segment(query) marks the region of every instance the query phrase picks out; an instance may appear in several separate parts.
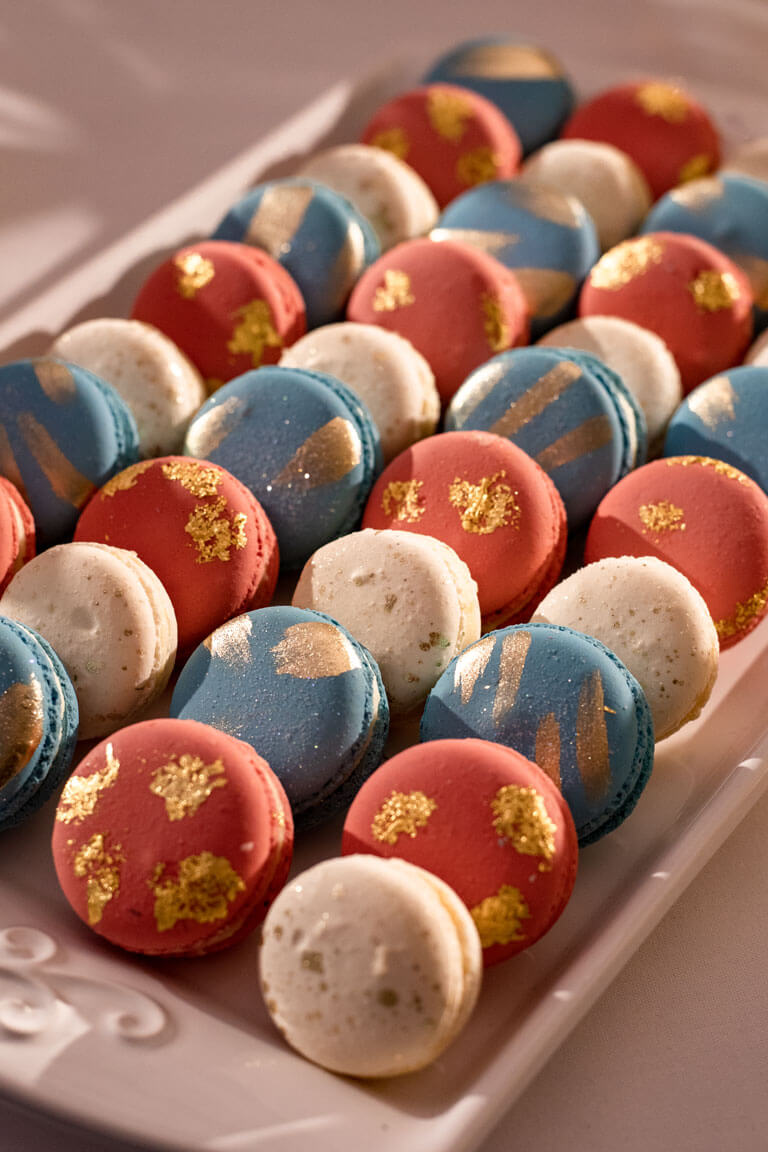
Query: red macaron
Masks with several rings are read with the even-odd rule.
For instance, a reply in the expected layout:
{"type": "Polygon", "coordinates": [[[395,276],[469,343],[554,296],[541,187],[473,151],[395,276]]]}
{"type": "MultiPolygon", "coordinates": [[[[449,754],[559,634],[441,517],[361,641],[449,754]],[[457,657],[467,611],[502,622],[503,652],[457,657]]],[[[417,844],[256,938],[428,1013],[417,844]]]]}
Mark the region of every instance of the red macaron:
{"type": "Polygon", "coordinates": [[[31,511],[17,488],[8,480],[0,476],[0,594],[2,593],[16,572],[30,559],[35,556],[35,525],[31,511]]]}

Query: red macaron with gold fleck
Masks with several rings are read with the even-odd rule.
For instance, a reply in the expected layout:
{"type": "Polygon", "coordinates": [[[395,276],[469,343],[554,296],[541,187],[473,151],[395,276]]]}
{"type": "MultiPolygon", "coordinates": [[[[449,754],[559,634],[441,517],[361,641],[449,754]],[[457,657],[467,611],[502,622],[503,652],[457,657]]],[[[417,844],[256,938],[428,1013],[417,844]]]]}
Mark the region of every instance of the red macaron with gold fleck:
{"type": "Polygon", "coordinates": [[[729,257],[705,241],[684,233],[656,232],[627,240],[609,250],[594,266],[582,286],[579,307],[581,317],[612,314],[655,332],[667,345],[680,370],[684,394],[719,372],[740,363],[751,341],[753,328],[753,293],[747,276],[729,257]]]}
{"type": "Polygon", "coordinates": [[[273,595],[279,568],[278,542],[268,517],[251,491],[220,465],[184,457],[168,456],[138,463],[117,474],[92,497],[80,517],[75,532],[75,540],[105,543],[134,552],[158,575],[170,597],[177,620],[180,653],[188,653],[211,632],[236,614],[269,605],[273,595]]]}
{"type": "Polygon", "coordinates": [[[449,84],[431,84],[402,93],[378,109],[364,131],[361,142],[390,151],[416,171],[430,188],[441,208],[470,188],[487,181],[509,178],[518,170],[522,153],[520,140],[510,121],[492,102],[472,90],[449,84]]]}
{"type": "Polygon", "coordinates": [[[14,484],[0,475],[0,593],[2,593],[13,576],[25,562],[35,556],[35,529],[34,520],[30,509],[14,484]]]}
{"type": "Polygon", "coordinates": [[[55,866],[62,891],[78,916],[99,935],[127,950],[152,955],[200,955],[231,944],[260,923],[286,879],[292,858],[293,823],[289,804],[277,777],[252,747],[210,726],[190,720],[160,719],[123,728],[88,752],[65,785],[56,811],[52,845],[55,866]]]}
{"type": "Polygon", "coordinates": [[[719,166],[720,148],[718,132],[709,114],[690,94],[677,84],[653,79],[611,87],[577,108],[561,132],[562,137],[598,141],[614,145],[632,158],[644,174],[656,199],[675,186],[715,171],[719,166]]]}
{"type": "Polygon", "coordinates": [[[726,462],[702,456],[677,456],[656,460],[629,474],[608,493],[598,507],[589,530],[584,559],[586,564],[613,556],[655,556],[681,571],[703,597],[714,621],[722,649],[737,643],[757,625],[768,609],[768,495],[744,473],[726,462]]]}
{"type": "Polygon", "coordinates": [[[396,457],[381,474],[370,495],[363,518],[363,528],[411,531],[435,537],[451,547],[469,568],[476,585],[484,629],[527,620],[541,598],[554,586],[562,568],[567,540],[566,510],[554,483],[535,460],[507,438],[480,430],[443,433],[423,440],[396,457]]]}
{"type": "Polygon", "coordinates": [[[509,747],[479,739],[446,739],[413,746],[386,761],[365,783],[350,807],[343,831],[342,854],[369,853],[384,857],[398,857],[432,872],[451,886],[465,902],[479,931],[485,966],[502,961],[530,946],[548,931],[563,912],[574,886],[578,856],[576,831],[571,813],[558,788],[537,765],[509,747]]]}
{"type": "Polygon", "coordinates": [[[497,353],[528,342],[531,318],[527,301],[514,274],[494,258],[463,243],[447,240],[438,244],[425,238],[400,243],[375,262],[361,277],[351,295],[346,316],[352,321],[378,325],[404,336],[425,357],[433,371],[442,401],[447,404],[471,371],[497,353]]]}
{"type": "Polygon", "coordinates": [[[278,362],[283,351],[306,332],[306,312],[302,296],[292,276],[264,251],[239,243],[209,240],[181,249],[155,269],[139,291],[130,318],[148,323],[162,331],[185,353],[206,380],[209,391],[251,369],[278,362]]]}

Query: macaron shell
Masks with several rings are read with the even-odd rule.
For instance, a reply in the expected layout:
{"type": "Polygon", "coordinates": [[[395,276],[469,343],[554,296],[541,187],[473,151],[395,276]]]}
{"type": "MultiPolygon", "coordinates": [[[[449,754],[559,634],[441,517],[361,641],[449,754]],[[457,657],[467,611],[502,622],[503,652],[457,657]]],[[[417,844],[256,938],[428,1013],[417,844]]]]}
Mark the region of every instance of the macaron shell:
{"type": "Polygon", "coordinates": [[[399,857],[434,873],[454,889],[468,907],[480,934],[485,966],[507,959],[533,944],[551,927],[570,895],[576,876],[577,844],[573,821],[556,787],[535,764],[511,749],[484,740],[438,740],[412,747],[387,761],[359,792],[346,818],[342,842],[342,853],[371,852],[377,855],[399,857]]]}
{"type": "Polygon", "coordinates": [[[0,594],[23,564],[35,555],[35,527],[31,512],[16,488],[11,482],[0,476],[0,594]]]}
{"type": "Polygon", "coordinates": [[[768,606],[768,497],[751,479],[730,464],[705,457],[683,456],[657,460],[630,474],[604,498],[591,524],[585,548],[586,564],[612,555],[656,556],[680,570],[703,596],[717,628],[721,649],[736,643],[759,623],[768,606]]]}

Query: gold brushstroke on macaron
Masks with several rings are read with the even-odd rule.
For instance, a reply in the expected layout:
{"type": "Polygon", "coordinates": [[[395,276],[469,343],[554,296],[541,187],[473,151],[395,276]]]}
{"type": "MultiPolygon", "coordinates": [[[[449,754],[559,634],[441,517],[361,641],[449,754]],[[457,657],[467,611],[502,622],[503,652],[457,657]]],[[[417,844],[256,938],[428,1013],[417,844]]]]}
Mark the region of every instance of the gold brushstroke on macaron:
{"type": "Polygon", "coordinates": [[[333,623],[322,621],[301,621],[285,628],[281,640],[269,650],[274,658],[276,674],[302,679],[310,679],[336,677],[361,666],[358,654],[348,640],[333,623]]]}
{"type": "Polygon", "coordinates": [[[699,467],[708,468],[720,475],[733,480],[745,487],[754,487],[754,481],[740,470],[724,461],[704,456],[687,455],[676,457],[670,457],[665,460],[668,467],[699,467]]]}
{"type": "Polygon", "coordinates": [[[458,658],[454,670],[454,690],[460,689],[462,704],[466,704],[470,701],[477,681],[482,675],[486,668],[495,647],[495,638],[492,634],[485,637],[465,650],[458,658]]]}
{"type": "Polygon", "coordinates": [[[502,718],[514,707],[522,678],[532,638],[530,632],[524,630],[507,633],[503,638],[499,664],[498,683],[493,705],[492,715],[494,724],[498,725],[502,718]]]}
{"type": "Polygon", "coordinates": [[[102,487],[100,491],[100,499],[113,498],[118,492],[126,491],[134,488],[141,475],[153,466],[154,461],[146,460],[135,463],[124,469],[108,480],[102,487]]]}
{"type": "Polygon", "coordinates": [[[506,945],[514,941],[525,940],[525,934],[522,930],[522,921],[530,918],[531,914],[525,899],[518,888],[505,884],[500,887],[495,895],[489,896],[469,910],[478,931],[482,947],[486,948],[495,945],[506,945]]]}
{"type": "Polygon", "coordinates": [[[38,748],[43,737],[43,697],[41,685],[34,674],[28,683],[14,682],[0,696],[0,790],[21,772],[27,765],[38,748]]]}
{"type": "Polygon", "coordinates": [[[68,365],[55,359],[41,358],[32,361],[33,370],[41,388],[47,397],[57,404],[63,404],[69,402],[76,396],[77,390],[76,382],[68,365]]]}
{"type": "Polygon", "coordinates": [[[480,302],[484,333],[489,349],[495,353],[506,350],[510,345],[510,328],[504,315],[501,302],[497,296],[490,292],[482,292],[480,302]]]}
{"type": "Polygon", "coordinates": [[[496,256],[502,249],[518,244],[521,237],[517,234],[500,231],[446,227],[439,227],[432,230],[429,234],[429,239],[435,242],[454,241],[467,244],[472,247],[479,249],[491,256],[496,256]]]}
{"type": "Polygon", "coordinates": [[[204,645],[210,652],[212,657],[221,659],[232,665],[250,663],[251,659],[250,639],[252,632],[252,620],[247,613],[229,621],[219,627],[204,640],[204,645]]]}
{"type": "Polygon", "coordinates": [[[437,806],[436,802],[419,789],[408,793],[393,791],[376,812],[371,827],[372,836],[378,841],[395,845],[401,835],[407,835],[412,839],[416,837],[419,830],[427,825],[430,816],[437,806]]]}
{"type": "Polygon", "coordinates": [[[741,294],[738,282],[731,272],[719,272],[713,269],[705,269],[700,272],[687,286],[693,297],[696,306],[699,310],[712,313],[730,309],[740,298],[741,294]]]}
{"type": "Polygon", "coordinates": [[[303,489],[310,489],[338,482],[355,468],[361,460],[361,444],[359,435],[353,424],[345,418],[337,416],[313,432],[300,446],[275,479],[274,484],[280,486],[293,486],[303,489]]]}
{"type": "Polygon", "coordinates": [[[394,126],[376,133],[370,140],[370,145],[390,152],[404,162],[410,150],[410,141],[404,127],[394,126]]]}
{"type": "Polygon", "coordinates": [[[171,481],[179,483],[184,489],[196,497],[200,498],[215,496],[223,478],[222,470],[195,460],[189,460],[181,461],[177,460],[162,464],[161,469],[164,476],[171,481]]]}
{"type": "Polygon", "coordinates": [[[83,507],[95,490],[95,485],[70,462],[46,428],[29,412],[22,412],[17,417],[17,423],[28,448],[47,480],[54,494],[64,501],[79,509],[83,507]]]}
{"type": "Polygon", "coordinates": [[[105,750],[105,767],[86,776],[74,774],[68,779],[61,794],[56,814],[56,821],[67,824],[75,822],[80,823],[94,813],[102,793],[116,783],[120,769],[120,763],[114,752],[113,743],[107,742],[105,750]]]}
{"type": "Polygon", "coordinates": [[[505,785],[498,790],[490,803],[494,818],[492,824],[499,838],[508,841],[518,853],[539,858],[538,871],[550,871],[555,854],[555,834],[558,828],[549,815],[543,797],[535,788],[513,785],[505,785]]]}
{"type": "Polygon", "coordinates": [[[106,845],[106,839],[103,833],[96,833],[74,854],[73,871],[76,878],[86,878],[86,894],[88,918],[89,925],[93,926],[101,921],[105,907],[118,893],[120,888],[120,865],[125,861],[121,844],[116,844],[110,851],[106,845]]]}
{"type": "Polygon", "coordinates": [[[582,369],[572,361],[562,360],[535,381],[518,397],[510,403],[503,415],[489,427],[488,432],[504,437],[512,437],[531,420],[540,414],[556,400],[578,379],[582,376],[582,369]]]}
{"type": "Polygon", "coordinates": [[[455,165],[455,173],[459,182],[469,187],[473,187],[496,179],[499,173],[500,163],[499,157],[489,145],[481,145],[474,149],[466,151],[459,156],[455,165]]]}
{"type": "Polygon", "coordinates": [[[329,270],[325,285],[325,299],[329,307],[333,306],[339,310],[343,309],[351,290],[365,268],[366,260],[365,237],[358,220],[350,219],[347,223],[344,238],[333,264],[329,270]]]}
{"type": "Polygon", "coordinates": [[[519,44],[491,43],[470,47],[452,64],[450,69],[451,75],[492,79],[535,79],[556,77],[562,75],[561,67],[554,57],[539,47],[519,44]]]}
{"type": "Polygon", "coordinates": [[[478,484],[455,477],[448,490],[449,502],[458,512],[462,529],[471,534],[487,535],[505,527],[516,529],[519,525],[521,511],[516,499],[516,493],[501,479],[507,475],[504,469],[491,476],[482,477],[478,484]]]}
{"type": "Polygon", "coordinates": [[[727,375],[719,375],[695,390],[688,398],[688,406],[691,412],[709,428],[713,430],[723,423],[733,422],[736,418],[735,406],[738,402],[738,397],[727,375]]]}
{"type": "Polygon", "coordinates": [[[678,173],[678,179],[681,184],[700,179],[705,176],[717,166],[714,157],[707,153],[695,155],[687,160],[681,167],[678,173]]]}
{"type": "Polygon", "coordinates": [[[231,396],[194,419],[187,436],[187,446],[190,454],[202,458],[208,457],[227,437],[237,422],[237,416],[246,403],[241,397],[231,396]]]}
{"type": "Polygon", "coordinates": [[[188,300],[194,299],[198,292],[213,280],[215,273],[214,263],[209,259],[204,257],[198,252],[194,251],[177,255],[173,261],[177,273],[176,288],[179,295],[188,300]]]}
{"type": "Polygon", "coordinates": [[[473,105],[469,97],[440,87],[428,88],[426,99],[426,111],[431,126],[438,135],[451,143],[457,144],[461,141],[467,129],[469,121],[474,117],[473,105]]]}
{"type": "Polygon", "coordinates": [[[578,229],[582,226],[586,218],[586,211],[580,201],[574,197],[556,190],[544,184],[509,181],[507,188],[507,196],[516,209],[526,211],[538,218],[563,227],[578,229]]]}
{"type": "Polygon", "coordinates": [[[565,271],[554,269],[525,267],[512,269],[525,297],[532,315],[539,319],[547,319],[557,314],[568,305],[576,293],[578,285],[574,277],[565,271]]]}
{"type": "Polygon", "coordinates": [[[638,515],[643,525],[642,534],[660,535],[663,533],[686,530],[685,514],[683,509],[669,501],[662,500],[658,502],[643,504],[638,509],[638,515]]]}
{"type": "Polygon", "coordinates": [[[249,222],[243,242],[266,251],[274,260],[279,260],[290,252],[296,235],[302,224],[307,210],[315,194],[311,184],[294,186],[278,184],[265,190],[249,222]]]}
{"type": "Polygon", "coordinates": [[[23,498],[28,501],[26,490],[21,473],[12,448],[9,437],[4,424],[0,422],[0,474],[13,483],[23,498]]]}
{"type": "Polygon", "coordinates": [[[226,514],[227,506],[226,497],[220,496],[211,504],[196,504],[189,516],[184,531],[191,537],[191,541],[197,552],[196,563],[208,563],[217,560],[225,563],[230,561],[231,550],[242,550],[247,544],[248,540],[245,530],[248,516],[244,513],[235,513],[230,520],[226,514]]]}
{"type": "Polygon", "coordinates": [[[594,452],[613,441],[614,437],[614,429],[607,414],[602,414],[585,421],[580,425],[566,433],[537,454],[535,458],[544,471],[548,473],[594,452]]]}
{"type": "Polygon", "coordinates": [[[665,249],[662,242],[651,236],[643,236],[622,242],[604,254],[589,274],[589,283],[594,288],[611,291],[618,291],[639,277],[644,275],[651,267],[661,262],[665,249]]]}
{"type": "Polygon", "coordinates": [[[755,618],[763,615],[768,599],[768,580],[766,580],[762,587],[744,602],[738,602],[732,615],[714,622],[718,636],[721,641],[726,640],[742,632],[755,618]]]}
{"type": "Polygon", "coordinates": [[[634,96],[635,103],[640,107],[650,116],[657,116],[671,124],[683,123],[688,117],[690,109],[690,103],[688,97],[682,89],[675,85],[657,81],[653,81],[639,86],[636,90],[634,96]]]}
{"type": "Polygon", "coordinates": [[[176,879],[163,875],[167,866],[165,862],[159,862],[156,866],[149,884],[155,897],[154,914],[158,932],[170,931],[180,920],[192,920],[198,923],[208,923],[227,917],[229,906],[245,888],[245,884],[228,859],[206,850],[198,854],[191,855],[181,860],[176,867],[176,879]]]}
{"type": "Polygon", "coordinates": [[[164,801],[167,816],[170,821],[176,821],[194,815],[215,789],[227,786],[226,770],[220,758],[207,765],[200,756],[184,752],[153,771],[149,790],[164,801]]]}
{"type": "Polygon", "coordinates": [[[259,298],[251,301],[236,310],[235,316],[239,318],[226,345],[228,351],[234,355],[250,355],[254,369],[262,364],[265,347],[283,348],[283,339],[274,326],[272,313],[267,300],[259,298]]]}
{"type": "Polygon", "coordinates": [[[562,788],[560,767],[561,761],[561,736],[559,723],[554,712],[549,712],[540,719],[537,728],[535,743],[534,761],[559,789],[562,788]]]}
{"type": "Polygon", "coordinates": [[[588,800],[593,803],[599,803],[605,799],[611,788],[610,752],[607,731],[603,683],[599,668],[594,670],[580,685],[576,732],[576,756],[578,768],[588,800]]]}
{"type": "Polygon", "coordinates": [[[693,212],[704,211],[714,202],[723,198],[725,191],[725,185],[721,178],[714,177],[691,180],[683,187],[673,188],[669,193],[669,198],[675,203],[693,212]]]}
{"type": "Polygon", "coordinates": [[[382,495],[381,507],[385,514],[398,522],[413,523],[418,522],[426,510],[426,505],[421,502],[423,498],[420,491],[423,486],[423,481],[416,479],[411,479],[406,481],[392,481],[388,483],[382,495]]]}
{"type": "Polygon", "coordinates": [[[390,312],[415,303],[415,297],[411,289],[411,278],[405,271],[393,269],[387,269],[384,275],[384,283],[377,288],[374,294],[372,306],[374,312],[390,312]]]}

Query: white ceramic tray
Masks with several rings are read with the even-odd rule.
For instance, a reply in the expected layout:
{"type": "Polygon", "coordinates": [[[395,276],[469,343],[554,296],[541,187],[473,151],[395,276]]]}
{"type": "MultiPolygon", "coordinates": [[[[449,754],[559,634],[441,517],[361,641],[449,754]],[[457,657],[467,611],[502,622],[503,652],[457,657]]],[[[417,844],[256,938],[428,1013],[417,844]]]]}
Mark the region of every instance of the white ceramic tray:
{"type": "MultiPolygon", "coordinates": [[[[768,671],[768,622],[745,641],[724,655],[714,695],[701,719],[658,747],[653,777],[633,816],[617,832],[582,852],[574,896],[554,930],[529,951],[487,973],[479,1009],[458,1044],[428,1070],[397,1080],[369,1084],[333,1076],[293,1055],[271,1028],[259,996],[256,973],[258,943],[255,937],[226,953],[196,961],[138,962],[104,945],[74,918],[58,890],[48,849],[53,805],[0,842],[0,1094],[92,1128],[184,1152],[295,1149],[311,1142],[314,1152],[333,1152],[365,1146],[366,1152],[462,1152],[477,1146],[768,784],[765,688],[768,671]]],[[[410,69],[394,69],[357,87],[342,83],[230,165],[19,312],[0,328],[1,359],[40,353],[59,330],[84,317],[126,314],[142,278],[169,251],[210,231],[226,207],[259,175],[288,173],[297,154],[354,137],[377,102],[412,80],[410,69]]],[[[339,850],[338,823],[300,843],[294,871],[339,850]]],[[[732,136],[748,135],[742,103],[721,90],[710,94],[732,136]]],[[[413,732],[400,732],[393,739],[407,743],[413,732]]]]}

